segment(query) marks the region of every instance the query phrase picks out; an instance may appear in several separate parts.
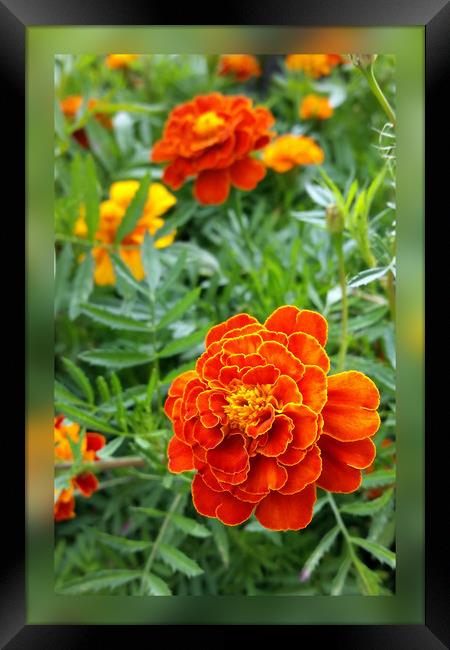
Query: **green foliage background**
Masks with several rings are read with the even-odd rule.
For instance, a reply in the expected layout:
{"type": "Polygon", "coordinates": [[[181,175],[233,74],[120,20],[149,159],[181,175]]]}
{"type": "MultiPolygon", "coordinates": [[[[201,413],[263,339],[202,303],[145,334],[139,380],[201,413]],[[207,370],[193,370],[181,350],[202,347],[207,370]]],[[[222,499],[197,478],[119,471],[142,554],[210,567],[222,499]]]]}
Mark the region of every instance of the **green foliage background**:
{"type": "MultiPolygon", "coordinates": [[[[76,498],[76,519],[56,524],[55,562],[58,592],[67,594],[238,595],[290,594],[296,595],[383,594],[395,592],[395,523],[394,516],[395,450],[395,340],[393,327],[395,264],[395,133],[361,71],[347,63],[319,82],[285,70],[283,57],[260,57],[265,75],[244,85],[216,75],[217,57],[144,55],[125,70],[109,70],[101,56],[59,56],[55,63],[55,285],[55,412],[108,437],[101,459],[135,458],[135,466],[97,470],[100,488],[90,499],[76,498]],[[364,371],[380,388],[382,426],[374,438],[378,451],[374,471],[366,475],[358,493],[336,496],[332,503],[320,489],[313,520],[304,531],[279,533],[263,529],[255,519],[233,528],[197,515],[190,499],[190,475],[171,475],[167,469],[166,448],[172,429],[161,408],[170,382],[179,373],[194,366],[209,327],[243,310],[262,320],[283,303],[316,310],[328,318],[330,329],[327,350],[336,373],[342,331],[342,269],[348,294],[348,346],[344,367],[364,371]],[[176,243],[162,251],[154,248],[150,237],[144,244],[145,279],[139,284],[115,256],[116,287],[94,287],[91,253],[99,202],[106,197],[111,183],[120,179],[160,180],[162,167],[149,162],[150,147],[160,136],[167,114],[177,104],[213,90],[247,94],[274,112],[277,133],[303,133],[312,136],[325,151],[325,163],[280,174],[270,171],[254,192],[232,192],[226,205],[207,207],[195,203],[190,182],[176,193],[177,203],[166,216],[165,233],[177,227],[176,243]],[[300,121],[297,108],[302,97],[310,91],[327,93],[336,109],[333,117],[323,123],[300,121]],[[338,262],[336,240],[327,230],[325,212],[330,205],[338,205],[345,216],[342,266],[338,262]],[[87,99],[73,124],[61,115],[59,99],[78,93],[87,99]],[[87,108],[88,98],[102,99],[102,110],[113,118],[113,130],[104,129],[87,108]],[[73,230],[81,202],[85,202],[91,237],[84,241],[74,237],[73,230]],[[81,149],[71,133],[85,127],[91,149],[81,149]],[[388,447],[380,446],[385,437],[394,442],[388,447]],[[370,498],[372,488],[380,488],[376,498],[370,498]]],[[[378,82],[391,105],[395,105],[394,58],[380,55],[374,66],[378,82]]],[[[80,470],[79,460],[70,470],[57,470],[56,485],[58,489],[80,470]]]]}

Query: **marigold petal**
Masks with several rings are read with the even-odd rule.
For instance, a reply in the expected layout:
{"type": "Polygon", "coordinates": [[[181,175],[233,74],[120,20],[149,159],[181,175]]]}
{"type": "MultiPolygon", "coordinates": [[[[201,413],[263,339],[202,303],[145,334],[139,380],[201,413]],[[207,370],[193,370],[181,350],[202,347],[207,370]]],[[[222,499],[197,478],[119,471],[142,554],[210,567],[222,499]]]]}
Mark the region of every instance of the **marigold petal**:
{"type": "Polygon", "coordinates": [[[328,403],[337,404],[352,405],[372,409],[378,408],[380,401],[379,391],[373,381],[363,373],[356,371],[346,371],[328,377],[328,403]]]}
{"type": "Polygon", "coordinates": [[[90,472],[85,472],[78,475],[73,479],[75,485],[85,497],[90,497],[98,488],[99,483],[98,480],[94,474],[90,472]]]}
{"type": "Polygon", "coordinates": [[[264,326],[269,330],[277,332],[282,332],[289,335],[296,331],[296,320],[300,311],[297,307],[290,305],[278,307],[266,320],[264,326]]]}
{"type": "Polygon", "coordinates": [[[251,424],[246,427],[246,433],[249,437],[253,438],[257,438],[258,436],[262,435],[268,431],[272,425],[275,417],[275,411],[272,405],[269,404],[259,412],[258,417],[256,424],[251,424]]]}
{"type": "Polygon", "coordinates": [[[105,446],[106,440],[105,436],[98,433],[90,432],[86,432],[86,451],[97,451],[101,449],[105,446]]]}
{"type": "Polygon", "coordinates": [[[305,528],[312,520],[314,504],[316,500],[316,490],[314,484],[309,484],[303,491],[290,495],[284,495],[277,492],[270,492],[258,505],[255,512],[256,517],[261,524],[265,527],[272,530],[297,530],[305,528]]]}
{"type": "Polygon", "coordinates": [[[234,434],[227,437],[217,446],[207,452],[207,462],[214,468],[226,473],[235,473],[243,471],[248,463],[248,455],[246,450],[244,437],[239,434],[234,434]]]}
{"type": "Polygon", "coordinates": [[[293,494],[301,491],[309,484],[317,480],[321,473],[322,465],[319,448],[315,445],[314,445],[305,456],[303,460],[296,465],[287,468],[288,478],[285,484],[279,491],[283,494],[293,494]]]}
{"type": "Polygon", "coordinates": [[[305,405],[301,405],[293,403],[288,403],[283,409],[283,413],[291,419],[294,425],[292,433],[293,433],[292,447],[300,449],[305,449],[315,442],[318,434],[318,415],[311,409],[305,405]]]}
{"type": "Polygon", "coordinates": [[[327,342],[328,332],[328,325],[326,319],[320,314],[316,312],[308,310],[301,310],[297,316],[295,331],[301,331],[312,336],[317,339],[317,340],[323,348],[327,342]]]}
{"type": "Polygon", "coordinates": [[[197,373],[193,370],[189,370],[177,376],[173,381],[170,387],[168,392],[169,396],[174,397],[181,397],[188,382],[193,379],[197,377],[197,373]]]}
{"type": "Polygon", "coordinates": [[[295,465],[301,461],[306,455],[307,451],[293,447],[291,443],[285,452],[278,457],[278,461],[284,465],[288,466],[295,465]]]}
{"type": "Polygon", "coordinates": [[[229,493],[225,492],[221,494],[221,502],[216,511],[217,518],[223,523],[230,526],[241,524],[249,518],[255,507],[253,503],[245,502],[238,499],[229,493]]]}
{"type": "Polygon", "coordinates": [[[333,437],[344,442],[359,440],[373,436],[378,431],[380,424],[380,418],[378,412],[370,409],[354,406],[335,404],[327,404],[322,412],[324,420],[324,432],[333,437]]]}
{"type": "Polygon", "coordinates": [[[330,370],[330,361],[325,351],[315,338],[312,336],[303,332],[295,332],[289,336],[287,348],[291,352],[305,365],[315,365],[321,368],[326,373],[330,370]]]}
{"type": "Polygon", "coordinates": [[[300,380],[304,373],[304,365],[290,352],[281,344],[274,341],[264,341],[258,350],[258,353],[279,369],[281,373],[287,375],[296,381],[300,380]]]}
{"type": "Polygon", "coordinates": [[[191,447],[190,447],[175,436],[173,436],[169,443],[167,452],[169,461],[168,466],[169,470],[173,473],[180,473],[185,471],[194,470],[194,461],[191,447]]]}
{"type": "Polygon", "coordinates": [[[240,488],[251,494],[262,494],[267,493],[271,490],[279,490],[286,482],[288,474],[285,468],[278,464],[276,459],[258,455],[250,459],[250,469],[246,481],[240,485],[240,488]]]}
{"type": "Polygon", "coordinates": [[[292,420],[285,415],[281,414],[280,415],[276,415],[271,427],[267,432],[268,436],[266,443],[262,446],[258,446],[258,450],[262,455],[270,457],[276,457],[285,452],[293,437],[292,430],[294,426],[292,420]]]}
{"type": "Polygon", "coordinates": [[[216,517],[216,510],[221,502],[221,497],[223,493],[211,489],[205,482],[200,474],[197,473],[194,478],[191,487],[192,498],[194,506],[199,514],[209,517],[216,517]]]}
{"type": "Polygon", "coordinates": [[[310,407],[314,412],[320,412],[326,403],[327,401],[327,378],[323,370],[317,366],[305,366],[305,372],[298,384],[303,400],[303,404],[310,407]]]}
{"type": "Polygon", "coordinates": [[[283,406],[289,403],[295,403],[300,404],[302,401],[302,397],[297,384],[290,376],[285,375],[281,375],[275,383],[270,392],[277,402],[279,408],[283,408],[283,406]]]}
{"type": "Polygon", "coordinates": [[[256,366],[248,370],[243,374],[242,379],[243,383],[250,385],[267,384],[274,384],[277,380],[280,375],[280,371],[272,365],[268,365],[260,366],[256,366]]]}
{"type": "Polygon", "coordinates": [[[248,461],[246,467],[242,470],[238,472],[230,473],[224,472],[214,467],[210,467],[211,472],[215,478],[219,481],[222,486],[228,484],[234,486],[241,484],[245,481],[248,475],[250,465],[248,461]]]}
{"type": "Polygon", "coordinates": [[[248,157],[236,161],[230,168],[231,183],[240,190],[253,190],[266,175],[266,169],[261,161],[248,157]]]}
{"type": "Polygon", "coordinates": [[[230,179],[228,170],[216,169],[211,169],[200,172],[195,182],[194,191],[195,198],[203,205],[216,205],[224,203],[227,200],[230,188],[230,179]]]}
{"type": "Polygon", "coordinates": [[[356,469],[364,469],[370,466],[374,461],[376,454],[376,448],[373,442],[370,438],[349,442],[342,442],[331,437],[324,433],[318,440],[318,446],[327,454],[334,457],[335,460],[346,464],[356,469]]]}
{"type": "Polygon", "coordinates": [[[207,428],[202,425],[201,420],[197,420],[193,427],[193,437],[203,448],[207,449],[211,449],[217,446],[224,439],[224,434],[219,427],[211,427],[207,428]]]}
{"type": "Polygon", "coordinates": [[[212,327],[209,331],[204,342],[207,348],[210,344],[223,338],[226,333],[231,330],[243,328],[248,325],[256,323],[259,324],[257,319],[245,313],[240,313],[230,318],[224,322],[212,327]]]}
{"type": "Polygon", "coordinates": [[[316,482],[318,486],[325,490],[338,493],[351,493],[358,489],[361,483],[362,479],[361,471],[357,469],[350,467],[322,449],[321,457],[322,459],[322,471],[320,476],[316,482]]]}

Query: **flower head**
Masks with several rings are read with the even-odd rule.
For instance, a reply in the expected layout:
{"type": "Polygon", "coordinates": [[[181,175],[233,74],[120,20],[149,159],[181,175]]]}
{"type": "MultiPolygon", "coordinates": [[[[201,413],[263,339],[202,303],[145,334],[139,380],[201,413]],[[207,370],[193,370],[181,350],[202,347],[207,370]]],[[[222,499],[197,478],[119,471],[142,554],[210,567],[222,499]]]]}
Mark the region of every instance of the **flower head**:
{"type": "Polygon", "coordinates": [[[106,58],[106,64],[109,68],[114,69],[125,68],[129,66],[129,64],[133,62],[139,58],[139,54],[109,54],[106,58]]]}
{"type": "Polygon", "coordinates": [[[206,350],[197,361],[196,368],[177,377],[169,389],[164,411],[173,423],[174,434],[168,446],[169,470],[175,473],[197,470],[192,485],[193,504],[201,515],[217,518],[227,525],[237,525],[248,519],[254,512],[261,525],[274,530],[297,530],[307,526],[312,518],[317,486],[332,492],[351,493],[361,485],[361,468],[369,467],[375,456],[375,446],[370,439],[379,428],[379,393],[374,383],[362,373],[352,370],[327,377],[330,364],[324,348],[327,338],[327,321],[319,313],[284,305],[274,311],[263,325],[247,313],[239,314],[212,328],[206,336],[206,350]]]}
{"type": "Polygon", "coordinates": [[[258,78],[261,74],[261,68],[257,59],[257,58],[251,55],[238,54],[236,55],[224,55],[220,58],[219,65],[218,74],[223,76],[230,75],[235,77],[239,81],[245,81],[254,76],[258,78]]]}
{"type": "MultiPolygon", "coordinates": [[[[75,517],[75,503],[74,490],[78,489],[83,496],[89,497],[98,489],[98,480],[92,472],[84,472],[71,478],[69,487],[63,489],[55,494],[54,517],[56,521],[68,520],[75,517]]],[[[79,444],[79,425],[75,423],[68,424],[62,415],[54,419],[54,441],[55,445],[54,452],[55,461],[72,461],[74,457],[71,444],[79,444]]],[[[105,445],[105,438],[99,433],[87,432],[81,443],[81,454],[84,462],[92,462],[98,459],[96,452],[105,445]]]]}
{"type": "Polygon", "coordinates": [[[280,173],[286,172],[298,165],[322,164],[324,157],[324,152],[315,142],[312,138],[300,135],[287,134],[281,136],[276,139],[265,148],[263,155],[263,159],[266,166],[271,168],[280,173]]]}
{"type": "MultiPolygon", "coordinates": [[[[65,117],[70,121],[74,121],[83,104],[84,98],[80,95],[71,95],[60,101],[60,106],[61,110],[65,117]]],[[[89,143],[85,129],[78,129],[73,132],[73,136],[83,148],[89,148],[89,143]]],[[[110,118],[106,113],[96,112],[95,119],[104,127],[108,129],[112,129],[112,122],[110,118]]],[[[101,105],[101,101],[97,99],[92,98],[87,101],[87,109],[92,110],[101,105]]]]}
{"type": "Polygon", "coordinates": [[[268,143],[273,135],[269,128],[274,124],[274,119],[270,111],[262,107],[254,107],[250,99],[243,96],[225,96],[219,93],[212,93],[208,95],[198,96],[172,110],[165,125],[163,136],[153,147],[152,160],[156,162],[169,162],[164,171],[163,180],[174,190],[179,189],[190,176],[196,177],[194,192],[196,199],[203,204],[221,204],[227,199],[231,185],[243,190],[253,190],[265,175],[265,169],[263,164],[249,155],[254,151],[260,149],[268,143]]]}
{"type": "Polygon", "coordinates": [[[293,54],[287,56],[285,62],[288,69],[292,71],[302,71],[308,76],[314,79],[329,75],[334,67],[343,61],[342,56],[335,54],[293,54]]]}
{"type": "Polygon", "coordinates": [[[304,97],[301,103],[299,113],[300,117],[304,119],[315,119],[324,120],[330,118],[334,112],[329,100],[327,97],[322,97],[316,94],[312,93],[304,97]]]}
{"type": "MultiPolygon", "coordinates": [[[[107,245],[94,247],[92,251],[95,262],[95,269],[94,278],[97,285],[108,285],[115,284],[115,274],[108,247],[115,243],[116,234],[128,207],[139,187],[139,182],[134,180],[114,182],[110,188],[109,199],[100,203],[100,213],[99,226],[95,236],[96,240],[107,245]]],[[[176,199],[161,183],[152,183],[149,188],[147,200],[142,213],[133,230],[122,239],[119,245],[119,255],[139,282],[145,275],[142,260],[141,246],[144,240],[145,233],[149,232],[153,237],[164,224],[164,220],[160,217],[176,203],[176,199]]],[[[87,233],[84,205],[80,211],[80,215],[75,225],[75,234],[80,237],[85,237],[87,233]]],[[[168,246],[173,242],[176,232],[172,232],[158,239],[155,243],[155,248],[163,248],[168,246]]]]}

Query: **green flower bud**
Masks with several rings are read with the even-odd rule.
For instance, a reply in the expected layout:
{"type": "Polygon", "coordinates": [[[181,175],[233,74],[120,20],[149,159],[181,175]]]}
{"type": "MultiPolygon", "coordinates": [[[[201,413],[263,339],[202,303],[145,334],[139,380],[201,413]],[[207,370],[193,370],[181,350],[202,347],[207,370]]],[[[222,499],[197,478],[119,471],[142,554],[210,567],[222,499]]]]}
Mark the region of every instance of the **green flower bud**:
{"type": "Polygon", "coordinates": [[[362,69],[366,69],[372,65],[377,58],[377,54],[348,54],[349,58],[352,63],[356,66],[362,69]]]}
{"type": "Polygon", "coordinates": [[[344,228],[344,217],[341,211],[336,204],[331,204],[326,209],[326,223],[328,231],[332,234],[337,234],[342,232],[344,228]]]}

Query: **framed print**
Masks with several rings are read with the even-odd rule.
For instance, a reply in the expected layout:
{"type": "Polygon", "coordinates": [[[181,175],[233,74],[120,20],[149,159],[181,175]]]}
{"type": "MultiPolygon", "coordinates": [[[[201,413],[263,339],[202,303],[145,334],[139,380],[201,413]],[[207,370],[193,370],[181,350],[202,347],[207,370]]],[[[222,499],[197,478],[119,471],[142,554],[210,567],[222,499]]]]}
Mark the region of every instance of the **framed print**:
{"type": "Polygon", "coordinates": [[[195,636],[198,626],[219,627],[230,641],[236,625],[247,635],[262,624],[274,639],[286,630],[326,641],[339,637],[347,646],[438,648],[448,640],[441,567],[439,485],[432,484],[444,462],[431,424],[425,425],[425,174],[432,169],[426,199],[443,197],[432,146],[443,114],[432,99],[443,82],[448,8],[445,2],[388,7],[330,5],[326,21],[312,8],[287,3],[284,16],[240,13],[235,24],[164,25],[161,14],[126,13],[120,2],[93,7],[11,3],[3,11],[6,37],[3,44],[12,89],[25,68],[26,114],[27,315],[26,560],[9,566],[10,601],[3,631],[6,647],[78,647],[108,632],[122,636],[134,625],[143,636],[173,625],[195,636]]]}

